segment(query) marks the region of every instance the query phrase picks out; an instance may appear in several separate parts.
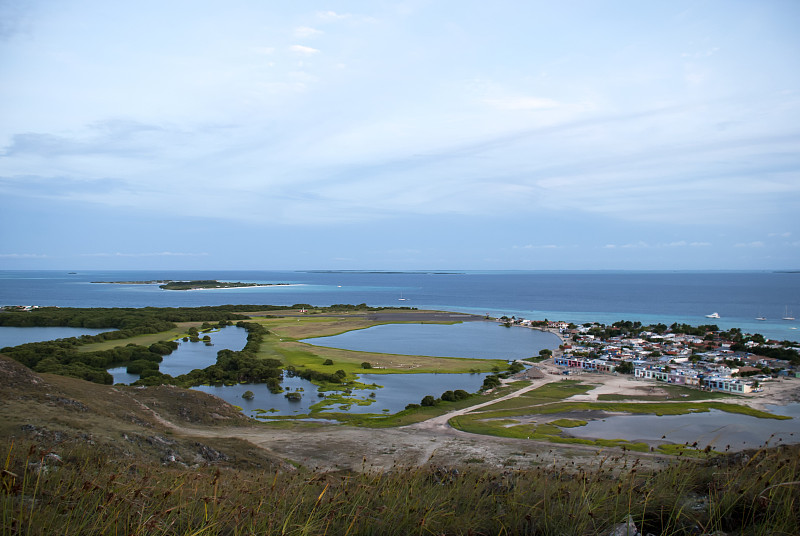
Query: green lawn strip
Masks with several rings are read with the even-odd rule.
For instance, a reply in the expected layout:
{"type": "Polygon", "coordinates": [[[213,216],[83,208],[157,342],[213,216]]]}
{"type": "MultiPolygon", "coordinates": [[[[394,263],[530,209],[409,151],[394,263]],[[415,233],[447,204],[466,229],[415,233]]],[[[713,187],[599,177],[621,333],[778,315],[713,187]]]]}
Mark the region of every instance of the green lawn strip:
{"type": "Polygon", "coordinates": [[[479,410],[473,414],[485,418],[503,418],[523,415],[538,414],[553,414],[569,412],[598,410],[602,411],[637,414],[676,415],[704,412],[714,409],[731,413],[742,414],[760,418],[766,418],[782,420],[792,417],[776,415],[748,407],[743,405],[719,402],[663,402],[659,403],[641,402],[623,403],[601,402],[559,402],[516,409],[495,411],[485,411],[479,410]]]}
{"type": "Polygon", "coordinates": [[[594,445],[608,447],[624,447],[630,450],[646,452],[651,448],[645,443],[633,443],[623,439],[587,439],[562,436],[562,429],[553,422],[545,424],[512,424],[517,421],[510,419],[486,420],[475,414],[470,414],[455,417],[449,422],[456,429],[471,433],[504,437],[568,444],[594,445]]]}
{"type": "Polygon", "coordinates": [[[316,333],[301,337],[297,337],[296,340],[303,339],[311,339],[329,337],[339,335],[347,332],[366,329],[373,327],[382,325],[413,324],[424,324],[453,325],[463,323],[459,321],[398,321],[370,321],[363,319],[352,319],[354,326],[330,326],[330,331],[323,333],[316,333]],[[362,325],[356,325],[355,322],[359,320],[362,325]]]}
{"type": "MultiPolygon", "coordinates": [[[[508,367],[507,361],[500,359],[476,359],[429,356],[415,356],[346,350],[303,343],[298,340],[332,335],[382,324],[415,323],[421,322],[375,322],[360,318],[258,318],[254,320],[267,328],[271,333],[262,343],[258,354],[264,357],[280,359],[285,366],[306,367],[324,372],[334,372],[341,369],[350,374],[369,372],[374,374],[391,373],[453,373],[490,372],[494,370],[504,370],[508,367]],[[369,362],[375,368],[363,370],[361,363],[369,362]],[[334,365],[322,365],[326,359],[332,359],[334,365]]],[[[447,324],[459,322],[423,322],[428,323],[447,324]]]]}
{"type": "Polygon", "coordinates": [[[348,317],[344,316],[328,317],[304,317],[258,318],[252,320],[264,325],[269,330],[285,340],[299,340],[333,336],[352,331],[364,329],[380,325],[395,324],[430,324],[451,325],[461,323],[460,321],[416,321],[412,320],[404,321],[374,321],[361,316],[348,317]]]}
{"type": "Polygon", "coordinates": [[[368,398],[364,399],[359,397],[350,396],[340,393],[335,394],[330,394],[326,396],[318,402],[310,406],[309,409],[312,414],[322,412],[329,410],[332,406],[337,405],[339,410],[344,411],[349,410],[352,405],[363,406],[368,406],[374,403],[375,399],[368,398]]]}
{"type": "MultiPolygon", "coordinates": [[[[631,395],[611,394],[601,394],[597,396],[598,400],[603,401],[635,400],[650,401],[662,401],[666,399],[678,399],[685,402],[722,398],[732,398],[740,396],[728,393],[701,391],[695,388],[657,383],[659,384],[652,384],[652,387],[666,392],[666,396],[662,394],[658,395],[654,394],[631,395]]],[[[644,387],[642,391],[647,390],[644,387]]]]}
{"type": "Polygon", "coordinates": [[[549,424],[563,428],[568,428],[584,426],[588,425],[588,421],[572,419],[563,418],[561,419],[557,419],[548,423],[549,424]]]}
{"type": "MultiPolygon", "coordinates": [[[[450,402],[440,401],[434,406],[421,406],[416,408],[403,410],[394,414],[356,414],[329,412],[312,413],[311,417],[327,419],[334,419],[350,425],[376,428],[384,428],[409,425],[420,422],[442,415],[451,411],[463,409],[486,401],[507,394],[507,390],[486,395],[474,395],[467,399],[450,402]]],[[[439,395],[431,393],[434,397],[439,395]]]]}
{"type": "Polygon", "coordinates": [[[179,339],[186,335],[189,327],[194,326],[199,327],[203,322],[191,322],[187,323],[182,323],[176,328],[167,331],[155,333],[139,335],[123,339],[110,340],[94,343],[87,344],[76,347],[78,352],[89,352],[102,351],[133,344],[141,346],[149,346],[154,343],[162,341],[167,341],[179,339]]]}
{"type": "Polygon", "coordinates": [[[321,413],[317,415],[321,418],[325,418],[334,419],[348,425],[372,428],[385,428],[403,426],[418,423],[439,415],[441,413],[434,407],[424,407],[412,410],[404,410],[394,414],[362,414],[340,413],[321,413]]]}
{"type": "Polygon", "coordinates": [[[709,448],[708,450],[695,448],[695,447],[683,444],[662,444],[657,447],[657,449],[660,453],[676,456],[686,456],[696,458],[706,457],[710,455],[717,455],[721,454],[720,452],[709,448]]]}
{"type": "Polygon", "coordinates": [[[377,324],[362,317],[303,317],[299,318],[254,318],[253,321],[260,323],[272,333],[285,340],[298,340],[302,339],[332,336],[350,331],[368,328],[377,324]]]}
{"type": "Polygon", "coordinates": [[[537,388],[522,394],[517,397],[495,403],[481,411],[511,410],[521,408],[526,408],[533,405],[549,403],[568,398],[574,395],[583,394],[593,389],[596,386],[583,384],[576,380],[562,380],[543,385],[537,388]]]}
{"type": "Polygon", "coordinates": [[[509,366],[505,360],[491,359],[473,359],[446,357],[412,356],[347,350],[322,347],[294,341],[281,340],[279,336],[269,335],[262,341],[258,355],[267,358],[280,359],[285,366],[293,366],[299,369],[304,367],[323,372],[333,373],[338,370],[344,370],[348,375],[365,373],[376,374],[399,373],[456,373],[489,372],[495,369],[504,370],[509,366]],[[364,369],[361,365],[366,361],[374,368],[364,369]],[[334,362],[331,366],[322,364],[328,359],[334,362]]]}

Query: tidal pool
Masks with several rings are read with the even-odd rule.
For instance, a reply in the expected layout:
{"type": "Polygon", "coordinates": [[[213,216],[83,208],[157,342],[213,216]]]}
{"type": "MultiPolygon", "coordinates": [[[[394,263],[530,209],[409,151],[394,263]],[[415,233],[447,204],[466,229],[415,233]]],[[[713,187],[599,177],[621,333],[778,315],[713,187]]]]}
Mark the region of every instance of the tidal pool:
{"type": "Polygon", "coordinates": [[[82,335],[95,335],[101,333],[112,331],[117,331],[113,328],[97,328],[59,327],[22,327],[2,326],[0,329],[0,348],[11,347],[33,342],[40,342],[54,340],[64,338],[79,337],[82,335]]]}
{"type": "Polygon", "coordinates": [[[791,416],[789,420],[766,419],[714,410],[708,412],[666,416],[646,415],[627,415],[613,416],[598,420],[590,421],[587,425],[568,429],[569,434],[577,437],[596,439],[624,439],[643,442],[653,445],[668,443],[680,444],[697,442],[699,448],[704,448],[709,445],[716,450],[725,450],[728,446],[734,451],[761,447],[767,440],[772,445],[794,443],[800,442],[800,404],[794,403],[783,406],[768,406],[768,411],[777,415],[791,416]]]}
{"type": "Polygon", "coordinates": [[[435,324],[389,324],[351,331],[334,336],[305,339],[305,343],[321,346],[351,350],[407,355],[472,358],[505,359],[510,360],[538,356],[540,350],[557,348],[562,342],[557,335],[539,330],[515,326],[508,328],[494,322],[475,321],[449,325],[435,324]]]}

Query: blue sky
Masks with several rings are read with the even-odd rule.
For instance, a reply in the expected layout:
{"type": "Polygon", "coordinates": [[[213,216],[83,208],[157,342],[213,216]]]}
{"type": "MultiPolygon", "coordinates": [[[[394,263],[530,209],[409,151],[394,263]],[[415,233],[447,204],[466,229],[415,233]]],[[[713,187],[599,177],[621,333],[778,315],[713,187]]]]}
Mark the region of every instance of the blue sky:
{"type": "Polygon", "coordinates": [[[800,1],[783,1],[372,1],[354,2],[202,1],[0,0],[0,269],[779,269],[800,267],[800,1]]]}

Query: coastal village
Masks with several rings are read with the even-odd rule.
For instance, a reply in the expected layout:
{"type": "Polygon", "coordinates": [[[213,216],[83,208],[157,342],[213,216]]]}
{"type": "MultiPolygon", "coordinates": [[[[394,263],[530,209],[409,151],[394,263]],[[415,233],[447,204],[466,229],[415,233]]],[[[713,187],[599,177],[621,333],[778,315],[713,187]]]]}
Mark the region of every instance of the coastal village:
{"type": "Polygon", "coordinates": [[[564,342],[553,356],[553,363],[566,375],[588,373],[633,374],[634,378],[743,395],[762,391],[764,382],[787,378],[800,378],[800,343],[769,340],[758,334],[748,335],[737,329],[722,331],[714,325],[696,327],[674,324],[668,327],[662,324],[655,326],[643,326],[637,322],[618,322],[608,326],[596,323],[588,323],[580,326],[563,322],[541,321],[502,317],[496,320],[508,326],[516,325],[542,329],[558,334],[564,342]]]}

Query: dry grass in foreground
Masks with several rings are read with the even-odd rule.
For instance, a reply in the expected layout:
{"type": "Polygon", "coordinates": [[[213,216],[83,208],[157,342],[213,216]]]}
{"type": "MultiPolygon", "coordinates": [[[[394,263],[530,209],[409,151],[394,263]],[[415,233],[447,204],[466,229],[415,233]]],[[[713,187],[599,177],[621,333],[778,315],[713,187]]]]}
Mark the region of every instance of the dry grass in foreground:
{"type": "Polygon", "coordinates": [[[270,471],[212,467],[180,468],[110,458],[84,444],[65,451],[42,451],[36,445],[7,443],[2,447],[2,535],[146,534],[150,535],[405,534],[606,534],[629,516],[643,534],[671,535],[694,534],[800,534],[800,465],[797,447],[780,447],[699,462],[679,461],[665,470],[646,472],[635,462],[618,468],[619,461],[609,457],[591,471],[541,469],[522,471],[455,470],[442,468],[398,469],[381,474],[323,473],[308,471],[270,471]]]}

